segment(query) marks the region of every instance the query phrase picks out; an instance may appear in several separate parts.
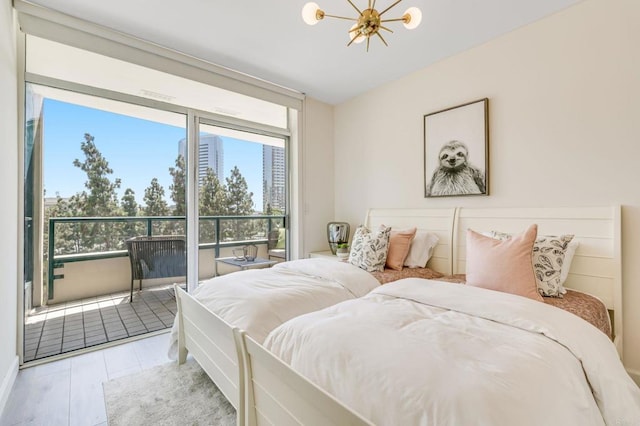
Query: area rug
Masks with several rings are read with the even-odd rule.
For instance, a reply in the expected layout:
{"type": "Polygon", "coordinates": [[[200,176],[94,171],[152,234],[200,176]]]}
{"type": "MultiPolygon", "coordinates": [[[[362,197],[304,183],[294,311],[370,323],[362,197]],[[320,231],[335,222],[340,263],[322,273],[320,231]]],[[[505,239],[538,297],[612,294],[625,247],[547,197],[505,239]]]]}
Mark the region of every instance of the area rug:
{"type": "Polygon", "coordinates": [[[179,366],[175,363],[164,364],[142,372],[112,380],[103,383],[104,395],[109,426],[129,425],[191,425],[195,426],[214,425],[236,425],[236,414],[235,410],[199,365],[192,359],[179,366]]]}

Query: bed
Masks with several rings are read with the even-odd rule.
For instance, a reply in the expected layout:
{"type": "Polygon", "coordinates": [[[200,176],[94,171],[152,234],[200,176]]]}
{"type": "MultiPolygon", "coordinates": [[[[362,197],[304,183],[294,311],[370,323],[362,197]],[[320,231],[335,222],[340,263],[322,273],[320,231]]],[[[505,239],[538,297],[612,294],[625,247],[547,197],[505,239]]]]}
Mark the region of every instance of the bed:
{"type": "Polygon", "coordinates": [[[475,287],[421,279],[405,279],[376,288],[369,295],[293,319],[273,331],[263,345],[303,376],[376,425],[418,424],[567,425],[637,424],[640,420],[640,391],[624,370],[612,341],[602,332],[569,312],[519,296],[475,287]]]}
{"type": "MultiPolygon", "coordinates": [[[[407,279],[379,287],[366,296],[295,318],[274,330],[265,341],[264,346],[301,374],[362,416],[376,424],[636,424],[640,421],[640,393],[620,362],[622,343],[620,260],[620,207],[598,208],[456,209],[451,244],[452,276],[443,278],[455,282],[464,277],[466,261],[465,232],[467,228],[516,232],[532,222],[539,223],[539,234],[573,233],[579,243],[566,284],[571,289],[560,302],[572,306],[571,300],[585,293],[599,303],[600,321],[608,322],[609,312],[613,320],[613,333],[607,333],[606,327],[596,327],[571,311],[510,294],[438,281],[407,279]],[[602,315],[602,305],[609,310],[602,315]]],[[[274,401],[265,390],[277,386],[278,377],[253,387],[251,373],[259,362],[250,358],[246,369],[248,422],[264,418],[265,409],[275,416],[288,411],[287,401],[274,401]]]]}
{"type": "MultiPolygon", "coordinates": [[[[315,258],[280,263],[269,269],[242,271],[215,278],[200,285],[191,295],[175,287],[178,311],[172,332],[169,356],[184,364],[188,352],[192,355],[212,379],[238,412],[238,424],[244,423],[243,370],[237,338],[234,334],[233,329],[242,330],[261,344],[268,333],[277,326],[295,316],[321,309],[344,300],[362,296],[380,283],[399,278],[394,272],[384,272],[376,276],[345,263],[315,258]]],[[[438,236],[439,241],[426,268],[407,269],[404,276],[419,276],[431,278],[452,272],[451,247],[455,209],[390,209],[369,211],[364,223],[372,228],[384,224],[396,229],[411,226],[426,232],[432,232],[438,236]]]]}
{"type": "Polygon", "coordinates": [[[261,343],[269,332],[287,320],[299,315],[321,309],[342,301],[363,296],[380,284],[371,274],[353,266],[324,259],[305,259],[276,264],[270,269],[240,271],[215,278],[203,283],[190,295],[176,286],[176,296],[178,311],[170,339],[169,358],[177,359],[180,364],[185,363],[187,351],[191,353],[241,415],[242,387],[239,372],[241,368],[232,330],[235,327],[242,329],[261,343]],[[206,311],[215,313],[218,321],[209,319],[206,311]]]}

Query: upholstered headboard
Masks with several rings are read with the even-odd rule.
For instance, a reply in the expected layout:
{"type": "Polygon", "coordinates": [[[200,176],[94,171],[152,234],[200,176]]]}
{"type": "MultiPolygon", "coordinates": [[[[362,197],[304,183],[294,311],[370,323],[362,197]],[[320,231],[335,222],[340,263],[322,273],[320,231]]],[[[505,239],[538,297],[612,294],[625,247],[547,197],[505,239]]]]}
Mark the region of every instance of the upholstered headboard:
{"type": "Polygon", "coordinates": [[[610,311],[613,311],[613,326],[616,337],[616,345],[621,354],[622,336],[621,231],[620,206],[603,207],[551,208],[458,208],[456,212],[453,241],[454,273],[464,273],[466,256],[466,232],[468,228],[480,232],[493,230],[511,233],[521,232],[535,222],[538,226],[538,235],[574,234],[579,246],[575,254],[565,286],[594,295],[601,299],[610,311]]]}
{"type": "Polygon", "coordinates": [[[370,209],[365,219],[365,224],[372,229],[382,224],[396,228],[408,228],[413,227],[435,233],[440,240],[434,250],[434,254],[426,265],[432,269],[445,274],[451,274],[453,270],[452,248],[453,228],[456,208],[448,208],[444,209],[370,209]]]}

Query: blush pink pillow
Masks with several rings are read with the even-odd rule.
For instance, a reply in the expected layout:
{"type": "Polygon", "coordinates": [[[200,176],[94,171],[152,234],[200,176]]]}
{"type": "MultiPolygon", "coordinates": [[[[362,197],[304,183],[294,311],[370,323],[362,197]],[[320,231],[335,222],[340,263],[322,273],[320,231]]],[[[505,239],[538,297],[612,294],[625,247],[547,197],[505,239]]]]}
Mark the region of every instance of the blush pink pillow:
{"type": "Polygon", "coordinates": [[[533,268],[532,259],[533,246],[537,235],[537,225],[533,224],[526,231],[507,240],[499,240],[485,236],[471,230],[467,230],[467,249],[466,272],[467,285],[475,286],[519,295],[543,302],[542,298],[538,292],[533,268]]]}
{"type": "Polygon", "coordinates": [[[386,267],[396,270],[402,270],[404,262],[409,252],[411,242],[415,235],[417,230],[416,227],[405,230],[391,231],[386,262],[386,267]]]}

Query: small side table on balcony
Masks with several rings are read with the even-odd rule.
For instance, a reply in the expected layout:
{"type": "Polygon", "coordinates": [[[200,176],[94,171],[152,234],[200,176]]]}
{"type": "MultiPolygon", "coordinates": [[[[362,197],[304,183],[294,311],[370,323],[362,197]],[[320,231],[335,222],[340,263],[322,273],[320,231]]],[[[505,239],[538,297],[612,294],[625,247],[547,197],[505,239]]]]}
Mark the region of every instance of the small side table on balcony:
{"type": "Polygon", "coordinates": [[[232,257],[225,257],[223,258],[216,258],[216,269],[215,274],[218,275],[218,271],[217,264],[218,262],[236,267],[242,270],[257,268],[269,267],[279,262],[278,261],[261,258],[256,258],[252,261],[243,260],[232,257]]]}

